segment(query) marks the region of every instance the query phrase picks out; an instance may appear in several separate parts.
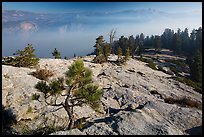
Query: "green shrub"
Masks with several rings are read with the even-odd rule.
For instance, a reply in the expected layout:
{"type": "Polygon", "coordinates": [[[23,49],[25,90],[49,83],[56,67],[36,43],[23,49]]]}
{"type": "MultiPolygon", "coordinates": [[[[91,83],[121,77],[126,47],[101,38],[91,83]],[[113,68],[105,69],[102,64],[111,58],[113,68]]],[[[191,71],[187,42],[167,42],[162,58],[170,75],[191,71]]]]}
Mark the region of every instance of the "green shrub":
{"type": "Polygon", "coordinates": [[[27,113],[31,113],[32,111],[32,107],[30,105],[27,110],[27,113]]]}
{"type": "Polygon", "coordinates": [[[141,56],[139,57],[136,58],[136,59],[143,62],[148,63],[153,62],[152,59],[145,58],[141,56]]]}
{"type": "Polygon", "coordinates": [[[178,72],[182,72],[189,73],[189,71],[186,63],[185,62],[187,61],[181,60],[169,60],[167,61],[173,64],[170,66],[170,68],[177,76],[178,74],[178,72]]]}
{"type": "Polygon", "coordinates": [[[49,84],[50,90],[49,92],[51,96],[52,95],[58,94],[63,90],[65,89],[63,83],[64,79],[63,78],[60,78],[56,79],[50,82],[52,83],[49,84]]]}
{"type": "Polygon", "coordinates": [[[141,57],[137,58],[138,60],[149,64],[146,65],[155,70],[157,70],[156,65],[152,60],[153,59],[142,58],[144,57],[141,57]]]}
{"type": "Polygon", "coordinates": [[[64,79],[63,78],[60,78],[53,80],[48,84],[44,81],[41,81],[36,84],[35,87],[37,89],[44,93],[46,95],[49,93],[51,95],[59,94],[61,91],[65,89],[63,83],[64,79]]]}
{"type": "Polygon", "coordinates": [[[38,100],[40,96],[40,95],[35,93],[35,94],[32,95],[32,100],[38,100]]]}
{"type": "Polygon", "coordinates": [[[185,67],[186,65],[185,61],[181,60],[170,60],[168,61],[180,67],[185,67]]]}
{"type": "Polygon", "coordinates": [[[39,90],[46,95],[47,95],[48,92],[49,94],[50,89],[49,85],[46,85],[48,84],[44,81],[39,81],[35,86],[35,88],[39,90]]]}
{"type": "Polygon", "coordinates": [[[98,63],[101,64],[107,61],[106,60],[106,59],[104,55],[103,54],[99,54],[101,55],[96,56],[93,60],[94,63],[98,63]]]}
{"type": "Polygon", "coordinates": [[[12,65],[13,61],[14,61],[14,57],[2,57],[2,64],[5,65],[12,65]]]}
{"type": "Polygon", "coordinates": [[[156,65],[155,63],[151,61],[152,62],[150,62],[146,65],[155,70],[157,70],[156,65]]]}
{"type": "Polygon", "coordinates": [[[118,58],[115,63],[116,63],[116,65],[120,66],[125,64],[126,62],[125,58],[121,58],[120,61],[118,58]]]}
{"type": "Polygon", "coordinates": [[[39,126],[38,125],[37,129],[33,130],[30,128],[28,127],[30,126],[24,125],[22,128],[21,134],[24,135],[48,135],[55,132],[60,131],[61,131],[65,128],[64,127],[49,125],[45,127],[39,126]]]}
{"type": "Polygon", "coordinates": [[[32,131],[26,124],[22,129],[22,135],[32,135],[32,131]]]}
{"type": "Polygon", "coordinates": [[[60,130],[61,130],[63,129],[59,127],[55,127],[50,125],[49,126],[41,128],[39,128],[33,131],[33,134],[36,135],[48,135],[52,133],[56,132],[60,130]]]}
{"type": "Polygon", "coordinates": [[[175,73],[177,76],[179,71],[175,66],[171,66],[169,67],[171,71],[175,73]]]}
{"type": "Polygon", "coordinates": [[[44,69],[37,69],[34,73],[33,71],[32,75],[41,80],[49,80],[47,79],[55,74],[53,72],[49,70],[45,67],[44,69]]]}
{"type": "Polygon", "coordinates": [[[74,127],[74,128],[83,129],[85,126],[84,122],[86,121],[82,118],[80,119],[79,119],[75,122],[74,127]]]}
{"type": "Polygon", "coordinates": [[[28,44],[25,48],[24,50],[19,50],[15,53],[14,54],[14,55],[18,55],[19,56],[9,58],[5,61],[4,62],[5,65],[11,65],[17,67],[29,67],[29,68],[37,66],[39,59],[40,58],[36,58],[36,55],[32,53],[36,50],[34,49],[33,48],[32,44],[28,44]]]}
{"type": "Polygon", "coordinates": [[[55,132],[64,130],[64,127],[58,126],[49,125],[45,127],[39,126],[41,127],[37,127],[37,129],[33,130],[32,133],[34,135],[48,135],[55,132]]]}
{"type": "Polygon", "coordinates": [[[61,53],[55,48],[53,52],[52,51],[52,55],[56,58],[54,59],[61,59],[61,53]]]}
{"type": "Polygon", "coordinates": [[[147,59],[142,57],[142,56],[138,57],[136,59],[143,62],[146,62],[147,59]]]}
{"type": "Polygon", "coordinates": [[[194,90],[202,94],[202,83],[193,82],[192,80],[182,77],[172,77],[172,79],[176,80],[185,84],[194,88],[194,90]]]}

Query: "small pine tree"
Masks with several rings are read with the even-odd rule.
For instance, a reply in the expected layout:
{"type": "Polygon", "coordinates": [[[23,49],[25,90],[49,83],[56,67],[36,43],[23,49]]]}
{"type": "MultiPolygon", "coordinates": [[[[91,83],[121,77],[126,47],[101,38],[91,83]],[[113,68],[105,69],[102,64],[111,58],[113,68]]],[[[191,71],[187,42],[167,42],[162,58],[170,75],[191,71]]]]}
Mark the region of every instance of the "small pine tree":
{"type": "Polygon", "coordinates": [[[106,41],[104,48],[104,56],[107,63],[108,59],[108,55],[109,57],[110,55],[111,50],[109,45],[106,41]]]}
{"type": "Polygon", "coordinates": [[[65,59],[67,59],[66,55],[64,58],[65,59]]]}
{"type": "Polygon", "coordinates": [[[156,53],[161,50],[161,46],[162,42],[161,41],[161,37],[157,35],[156,35],[154,40],[154,44],[155,52],[156,53]]]}
{"type": "Polygon", "coordinates": [[[99,105],[101,96],[102,96],[102,90],[98,88],[99,87],[93,84],[92,83],[92,72],[89,68],[85,68],[84,65],[83,60],[78,59],[69,68],[69,69],[65,74],[66,78],[65,81],[68,86],[67,90],[67,94],[62,96],[64,96],[66,96],[64,100],[60,103],[56,103],[57,97],[61,95],[61,91],[65,89],[64,80],[65,79],[59,79],[52,82],[48,84],[46,82],[42,81],[37,83],[35,87],[40,92],[44,93],[45,101],[48,105],[53,106],[62,106],[66,111],[68,115],[69,119],[68,129],[72,129],[74,126],[75,119],[73,110],[74,106],[81,106],[85,103],[91,106],[92,108],[97,109],[99,105]],[[48,102],[47,98],[51,96],[56,97],[55,101],[48,102]],[[54,96],[57,94],[58,96],[54,96]]]}
{"type": "Polygon", "coordinates": [[[125,57],[125,61],[128,61],[130,58],[130,51],[129,46],[126,50],[125,57]]]}
{"type": "Polygon", "coordinates": [[[122,50],[119,46],[117,51],[118,57],[118,61],[120,62],[122,59],[122,50]]]}
{"type": "Polygon", "coordinates": [[[96,63],[101,63],[99,64],[106,62],[107,60],[106,59],[108,58],[105,57],[104,50],[104,43],[103,36],[99,36],[96,40],[96,44],[93,46],[97,49],[95,49],[96,57],[92,60],[96,63]]]}
{"type": "Polygon", "coordinates": [[[96,56],[99,56],[102,52],[102,51],[98,43],[96,43],[95,48],[96,46],[95,53],[96,51],[96,56]]]}
{"type": "Polygon", "coordinates": [[[17,56],[13,59],[9,62],[11,62],[10,65],[18,67],[33,67],[37,66],[39,59],[40,58],[36,58],[36,55],[32,53],[35,51],[35,50],[32,45],[33,44],[28,44],[25,48],[24,50],[19,50],[15,53],[13,54],[15,55],[19,55],[17,56]]]}
{"type": "Polygon", "coordinates": [[[61,55],[59,51],[55,48],[53,52],[52,51],[52,55],[56,58],[54,59],[61,59],[61,55]]]}

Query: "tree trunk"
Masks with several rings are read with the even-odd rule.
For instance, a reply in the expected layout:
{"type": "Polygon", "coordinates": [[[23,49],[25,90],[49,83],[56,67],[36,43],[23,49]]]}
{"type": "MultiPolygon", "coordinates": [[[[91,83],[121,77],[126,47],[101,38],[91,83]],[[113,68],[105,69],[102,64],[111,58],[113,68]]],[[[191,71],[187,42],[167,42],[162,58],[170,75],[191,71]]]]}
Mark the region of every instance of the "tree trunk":
{"type": "Polygon", "coordinates": [[[71,118],[70,119],[68,127],[68,130],[71,130],[74,126],[74,118],[73,117],[71,118]]]}
{"type": "Polygon", "coordinates": [[[65,109],[67,112],[69,119],[68,130],[72,129],[74,127],[74,123],[75,119],[73,113],[73,107],[65,107],[65,109]]]}

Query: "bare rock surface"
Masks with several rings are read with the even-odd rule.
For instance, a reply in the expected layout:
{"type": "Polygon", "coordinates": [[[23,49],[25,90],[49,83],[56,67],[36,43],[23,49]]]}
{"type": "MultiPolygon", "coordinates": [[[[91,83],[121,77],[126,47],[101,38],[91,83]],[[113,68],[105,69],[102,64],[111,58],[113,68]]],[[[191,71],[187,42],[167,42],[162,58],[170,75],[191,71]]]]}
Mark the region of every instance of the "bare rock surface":
{"type": "Polygon", "coordinates": [[[87,128],[84,130],[82,131],[88,135],[116,135],[118,134],[114,132],[113,129],[103,122],[99,122],[101,123],[96,123],[91,126],[88,128],[87,128]]]}
{"type": "MultiPolygon", "coordinates": [[[[61,131],[52,134],[61,135],[81,134],[96,135],[124,135],[128,134],[135,135],[144,135],[151,134],[156,135],[195,134],[186,132],[191,129],[202,126],[202,110],[195,108],[182,107],[175,104],[169,104],[164,102],[165,97],[172,97],[174,98],[187,96],[198,102],[202,103],[202,95],[194,91],[193,88],[177,81],[170,79],[171,75],[149,68],[146,63],[131,59],[123,66],[118,66],[112,63],[96,64],[92,62],[94,56],[87,56],[82,58],[84,61],[85,67],[89,67],[93,72],[93,82],[103,88],[104,92],[101,100],[102,104],[101,108],[106,112],[102,114],[95,111],[86,105],[74,108],[76,118],[88,118],[86,122],[91,123],[82,130],[74,129],[70,131],[61,131]],[[154,95],[152,91],[156,91],[154,95]]],[[[38,128],[38,126],[46,122],[58,126],[67,125],[68,118],[65,110],[54,107],[47,106],[43,101],[39,102],[35,100],[32,100],[32,95],[36,93],[40,94],[34,87],[40,80],[29,74],[36,70],[34,69],[13,67],[12,66],[2,65],[2,105],[11,109],[16,116],[18,122],[25,120],[28,120],[27,125],[33,130],[38,128]]],[[[54,74],[49,80],[64,76],[65,73],[76,58],[67,60],[63,59],[40,59],[39,64],[41,68],[46,67],[54,73],[54,74]]],[[[110,60],[114,60],[118,56],[110,56],[110,60]]]]}
{"type": "Polygon", "coordinates": [[[85,134],[79,130],[75,128],[75,129],[70,130],[66,131],[60,131],[53,133],[49,134],[52,135],[87,135],[85,134]]]}

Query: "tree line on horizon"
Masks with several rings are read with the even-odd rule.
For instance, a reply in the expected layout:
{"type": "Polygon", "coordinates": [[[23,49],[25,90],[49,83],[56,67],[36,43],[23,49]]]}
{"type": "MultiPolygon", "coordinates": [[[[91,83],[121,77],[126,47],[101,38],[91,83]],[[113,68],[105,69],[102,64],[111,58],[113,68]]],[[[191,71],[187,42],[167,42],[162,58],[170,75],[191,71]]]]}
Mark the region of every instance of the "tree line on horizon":
{"type": "Polygon", "coordinates": [[[136,38],[132,35],[128,37],[122,36],[117,40],[113,41],[115,37],[116,30],[111,30],[109,34],[110,38],[110,39],[109,43],[105,41],[102,35],[96,38],[96,44],[94,45],[95,49],[93,53],[92,53],[88,55],[94,54],[97,56],[93,59],[95,63],[100,63],[107,62],[108,60],[108,56],[111,54],[119,55],[117,61],[120,63],[118,64],[126,62],[131,56],[134,60],[135,55],[137,55],[141,56],[144,52],[146,48],[154,48],[155,54],[160,52],[162,48],[168,49],[172,50],[174,54],[179,55],[183,55],[187,57],[186,62],[190,69],[190,75],[192,80],[197,82],[202,83],[202,27],[197,28],[199,29],[193,29],[189,36],[189,33],[187,28],[186,28],[182,31],[179,27],[176,33],[175,31],[168,28],[164,30],[164,31],[161,35],[157,35],[145,36],[142,32],[140,35],[136,35],[136,38]],[[124,58],[121,57],[124,56],[124,58]]]}

